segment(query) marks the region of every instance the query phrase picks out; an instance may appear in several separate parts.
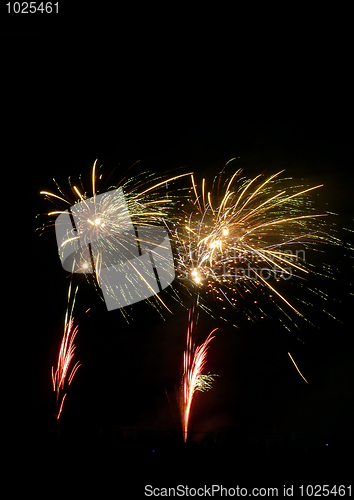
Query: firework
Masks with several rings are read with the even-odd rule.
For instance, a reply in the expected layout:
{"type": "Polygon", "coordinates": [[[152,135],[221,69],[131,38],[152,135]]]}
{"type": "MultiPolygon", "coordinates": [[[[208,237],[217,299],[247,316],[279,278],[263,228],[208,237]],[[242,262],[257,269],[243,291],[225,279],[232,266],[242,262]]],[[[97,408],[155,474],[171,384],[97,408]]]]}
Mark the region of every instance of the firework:
{"type": "MultiPolygon", "coordinates": [[[[70,192],[64,192],[54,179],[59,194],[46,191],[39,191],[45,198],[62,209],[48,212],[45,214],[51,218],[39,228],[41,235],[55,225],[55,216],[59,215],[70,206],[80,203],[101,193],[107,192],[113,189],[122,188],[124,193],[126,203],[132,223],[141,226],[159,224],[163,221],[173,219],[173,205],[176,200],[176,193],[170,189],[170,183],[181,177],[191,175],[191,172],[170,177],[157,175],[151,172],[144,172],[129,178],[125,177],[116,184],[110,185],[109,181],[113,171],[109,174],[105,182],[97,167],[97,159],[92,168],[90,191],[86,190],[80,177],[78,185],[72,184],[71,178],[68,179],[70,188],[70,192]],[[98,190],[98,184],[102,184],[102,188],[98,190]]],[[[80,222],[80,232],[88,234],[87,239],[94,241],[102,230],[104,235],[108,228],[120,234],[122,221],[119,216],[119,206],[112,205],[112,198],[107,199],[109,203],[105,204],[105,198],[101,198],[102,202],[95,206],[96,212],[89,215],[85,211],[85,203],[80,222]]],[[[117,199],[118,205],[121,200],[117,199]]]]}
{"type": "Polygon", "coordinates": [[[207,353],[211,340],[215,337],[211,335],[218,329],[214,329],[208,336],[204,343],[195,348],[192,337],[194,324],[194,309],[189,311],[189,317],[187,333],[186,349],[183,358],[183,372],[179,394],[179,401],[181,416],[184,441],[187,442],[187,437],[190,414],[194,395],[197,390],[203,392],[211,389],[215,375],[206,374],[202,374],[206,361],[207,353]]]}
{"type": "MultiPolygon", "coordinates": [[[[103,194],[99,189],[103,177],[100,173],[95,160],[92,170],[90,192],[85,190],[82,182],[74,186],[69,178],[71,192],[67,194],[57,185],[59,194],[41,190],[41,194],[64,209],[48,212],[49,217],[58,217],[56,229],[61,233],[58,242],[60,255],[62,260],[68,255],[75,260],[75,272],[83,274],[98,288],[102,287],[102,292],[107,300],[116,301],[116,290],[111,285],[110,273],[116,273],[115,266],[129,262],[129,268],[123,274],[127,282],[120,291],[123,305],[135,302],[130,296],[139,297],[141,286],[146,288],[146,294],[141,294],[142,298],[153,296],[153,303],[156,308],[162,306],[171,312],[157,293],[159,290],[151,284],[157,282],[151,268],[148,278],[143,278],[134,265],[134,260],[147,251],[153,269],[159,257],[161,267],[160,280],[157,284],[162,290],[161,274],[165,276],[174,275],[172,255],[168,257],[171,251],[168,237],[161,240],[161,230],[156,227],[150,231],[151,226],[162,226],[173,220],[173,207],[175,203],[175,195],[170,187],[170,183],[188,174],[181,174],[170,177],[164,176],[158,177],[151,173],[145,173],[129,178],[125,178],[115,185],[108,185],[111,174],[107,177],[103,194]],[[67,230],[68,214],[71,220],[72,227],[67,230]],[[159,248],[164,257],[154,250],[154,246],[159,248]],[[58,222],[63,213],[63,223],[58,222]]],[[[51,228],[55,223],[52,219],[41,228],[41,234],[51,228]]],[[[67,266],[72,267],[70,261],[67,266]]]]}
{"type": "MultiPolygon", "coordinates": [[[[52,366],[52,377],[53,389],[56,395],[56,417],[58,422],[62,411],[65,398],[67,393],[65,391],[66,385],[70,385],[77,370],[81,366],[79,360],[71,367],[75,352],[76,347],[74,343],[75,338],[78,331],[78,326],[74,326],[74,319],[72,316],[72,311],[74,306],[77,289],[76,288],[70,314],[69,311],[69,304],[66,312],[64,324],[64,332],[61,343],[56,370],[54,371],[54,366],[52,366]]],[[[71,283],[70,283],[68,295],[68,303],[71,293],[71,283]]]]}
{"type": "Polygon", "coordinates": [[[308,384],[309,384],[309,383],[303,375],[299,369],[293,358],[290,353],[289,351],[288,354],[297,371],[303,380],[308,384]]]}
{"type": "Polygon", "coordinates": [[[176,251],[177,277],[187,288],[195,290],[197,294],[211,294],[222,302],[236,306],[237,298],[246,292],[258,290],[266,290],[270,296],[278,297],[283,305],[295,312],[299,317],[304,315],[290,303],[279,290],[277,283],[295,276],[304,280],[310,269],[304,259],[304,248],[311,248],[315,243],[324,242],[340,245],[341,241],[326,233],[323,219],[328,213],[316,213],[309,196],[323,185],[309,187],[289,184],[289,179],[280,178],[283,170],[264,179],[260,174],[252,179],[242,178],[240,169],[222,184],[222,173],[214,179],[211,191],[207,191],[204,178],[199,189],[192,174],[190,192],[193,197],[188,208],[184,208],[183,214],[172,230],[176,251]]]}

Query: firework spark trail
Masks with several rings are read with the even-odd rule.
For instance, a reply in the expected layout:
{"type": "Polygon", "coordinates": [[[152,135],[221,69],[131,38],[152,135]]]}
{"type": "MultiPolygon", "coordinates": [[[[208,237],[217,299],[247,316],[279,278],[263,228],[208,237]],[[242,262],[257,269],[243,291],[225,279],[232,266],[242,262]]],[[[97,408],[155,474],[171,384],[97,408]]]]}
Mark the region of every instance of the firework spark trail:
{"type": "MultiPolygon", "coordinates": [[[[120,253],[120,249],[123,253],[131,252],[131,236],[122,236],[122,229],[129,219],[134,228],[144,226],[165,225],[175,219],[173,209],[177,202],[176,189],[171,189],[170,184],[183,177],[191,175],[190,172],[168,177],[166,173],[159,177],[148,171],[130,178],[124,178],[117,184],[108,186],[103,189],[100,182],[102,178],[96,160],[92,168],[90,189],[86,192],[80,178],[80,184],[74,186],[69,178],[71,192],[66,194],[56,182],[59,195],[48,191],[39,192],[48,200],[62,208],[45,214],[50,217],[60,215],[71,207],[80,202],[80,208],[75,211],[76,222],[74,228],[79,235],[70,236],[61,243],[61,249],[76,239],[89,244],[81,244],[82,251],[80,255],[75,256],[80,272],[84,274],[88,282],[93,284],[98,291],[101,287],[100,274],[104,269],[105,258],[115,265],[120,253]],[[122,197],[113,197],[102,194],[118,188],[122,188],[126,208],[122,208],[122,197]],[[96,203],[97,196],[101,191],[102,195],[96,203]],[[93,202],[85,201],[93,198],[93,202]]],[[[156,295],[147,300],[161,314],[161,307],[170,310],[161,298],[156,295]]],[[[47,222],[40,229],[42,234],[55,226],[55,218],[47,222]]],[[[105,291],[109,294],[114,295],[113,291],[105,284],[105,291]]],[[[121,311],[124,316],[128,319],[126,311],[121,311]]],[[[111,176],[110,172],[105,185],[111,176]]],[[[128,285],[135,287],[134,282],[128,285]]]]}
{"type": "Polygon", "coordinates": [[[180,388],[179,399],[184,441],[187,442],[187,437],[190,414],[195,391],[199,391],[203,392],[211,389],[211,385],[215,375],[202,374],[205,364],[210,341],[215,337],[211,335],[218,329],[216,327],[208,336],[204,343],[194,349],[192,338],[194,323],[194,309],[189,311],[189,317],[187,333],[186,350],[184,351],[183,364],[183,374],[180,388]]]}
{"type": "MultiPolygon", "coordinates": [[[[133,176],[129,179],[125,178],[117,184],[107,187],[103,192],[122,187],[133,224],[144,225],[150,225],[157,221],[160,221],[162,217],[168,220],[175,197],[169,189],[168,184],[180,178],[191,175],[190,172],[169,177],[158,177],[150,172],[145,172],[139,175],[133,176]],[[158,188],[164,185],[166,193],[164,198],[162,198],[158,188]],[[150,182],[153,184],[146,187],[150,182]]],[[[102,173],[98,177],[97,158],[92,168],[91,193],[87,193],[81,184],[83,194],[76,185],[72,185],[69,177],[69,182],[71,189],[71,194],[64,193],[58,184],[54,181],[61,196],[48,191],[40,191],[40,194],[53,203],[63,202],[67,205],[74,205],[79,202],[83,202],[90,197],[94,197],[101,192],[97,188],[98,180],[102,180],[102,173]]],[[[97,207],[100,212],[100,220],[89,221],[86,219],[82,221],[86,226],[88,231],[96,230],[105,225],[105,218],[116,227],[118,233],[120,229],[120,220],[113,221],[109,219],[111,214],[116,212],[116,207],[109,206],[97,207]]],[[[42,234],[55,224],[52,219],[49,223],[45,224],[40,229],[42,234]]],[[[49,216],[61,214],[65,210],[58,210],[46,213],[49,216]]]]}
{"type": "Polygon", "coordinates": [[[308,384],[310,383],[306,380],[306,379],[302,374],[294,360],[289,351],[288,354],[290,358],[296,369],[304,381],[308,384]]]}
{"type": "Polygon", "coordinates": [[[193,289],[200,293],[212,294],[235,305],[236,301],[235,295],[243,288],[248,291],[257,287],[275,293],[287,307],[292,308],[299,316],[303,316],[284,296],[269,283],[269,276],[278,280],[295,276],[294,272],[308,274],[309,266],[299,256],[301,252],[293,252],[292,248],[306,248],[315,243],[330,243],[334,245],[341,245],[340,241],[325,231],[321,220],[327,213],[315,214],[308,198],[311,193],[323,185],[308,187],[290,186],[283,185],[288,179],[279,178],[283,170],[261,181],[259,175],[249,180],[240,177],[240,168],[224,184],[218,197],[221,181],[221,175],[213,183],[218,189],[206,192],[205,179],[201,182],[201,193],[198,193],[197,185],[192,174],[190,191],[194,196],[189,209],[183,209],[183,214],[171,232],[176,245],[178,278],[187,289],[193,289]],[[261,276],[264,270],[268,271],[267,277],[261,276]],[[266,267],[258,268],[261,264],[266,267]]]}
{"type": "Polygon", "coordinates": [[[56,418],[59,420],[67,393],[62,394],[65,389],[66,384],[70,385],[77,370],[81,366],[78,360],[70,370],[76,347],[74,343],[75,338],[78,331],[78,326],[74,326],[74,320],[72,314],[78,287],[77,286],[74,295],[73,301],[70,312],[69,309],[69,303],[71,292],[71,283],[70,283],[68,295],[68,305],[65,317],[64,326],[64,332],[61,343],[56,370],[54,371],[54,366],[52,366],[52,377],[53,389],[56,394],[56,418]]]}

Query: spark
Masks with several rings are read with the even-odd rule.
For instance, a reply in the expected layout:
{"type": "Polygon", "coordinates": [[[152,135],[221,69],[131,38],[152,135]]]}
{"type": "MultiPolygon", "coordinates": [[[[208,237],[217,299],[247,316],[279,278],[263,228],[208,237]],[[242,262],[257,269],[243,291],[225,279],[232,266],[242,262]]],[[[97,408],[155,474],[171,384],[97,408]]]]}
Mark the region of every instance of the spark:
{"type": "Polygon", "coordinates": [[[95,191],[96,173],[96,169],[97,159],[96,159],[93,165],[92,172],[92,191],[94,197],[96,193],[95,191]]]}
{"type": "Polygon", "coordinates": [[[75,290],[71,309],[69,312],[69,302],[71,294],[71,282],[70,284],[68,294],[68,304],[65,316],[64,327],[64,333],[61,342],[56,370],[54,371],[54,366],[52,366],[52,378],[53,390],[56,395],[56,417],[58,421],[61,415],[64,401],[66,397],[67,393],[62,394],[66,387],[66,386],[71,384],[74,376],[81,365],[78,360],[71,369],[76,347],[74,341],[78,331],[78,325],[74,326],[74,319],[72,316],[78,286],[75,290]]]}
{"type": "Polygon", "coordinates": [[[283,169],[263,179],[261,174],[251,179],[241,177],[242,169],[237,169],[220,189],[222,173],[217,176],[218,182],[213,182],[214,189],[205,196],[206,188],[206,180],[202,179],[200,195],[194,175],[191,175],[191,186],[190,191],[194,196],[194,200],[190,200],[190,208],[183,209],[182,214],[171,232],[174,239],[178,273],[177,278],[184,288],[195,290],[197,294],[210,293],[222,300],[235,304],[236,300],[233,296],[255,288],[273,293],[279,298],[285,309],[289,307],[301,317],[305,317],[277,288],[275,282],[293,277],[302,278],[310,273],[312,264],[307,264],[297,251],[293,254],[292,247],[298,249],[301,244],[305,249],[311,245],[326,243],[341,245],[341,241],[326,232],[323,220],[329,213],[315,213],[309,196],[324,184],[309,187],[289,185],[289,180],[281,177],[283,169]],[[268,272],[265,278],[263,270],[268,272]]]}
{"type": "Polygon", "coordinates": [[[65,202],[66,203],[70,204],[70,202],[69,202],[63,198],[53,193],[45,191],[40,191],[40,195],[41,194],[48,196],[53,197],[65,202]]]}
{"type": "Polygon", "coordinates": [[[294,360],[289,351],[288,354],[296,369],[304,381],[308,384],[309,384],[309,383],[304,376],[303,376],[294,360]]]}
{"type": "Polygon", "coordinates": [[[168,179],[166,179],[150,187],[138,195],[139,196],[141,196],[152,190],[156,189],[156,188],[169,182],[171,182],[180,178],[183,177],[190,175],[194,175],[193,174],[189,172],[190,173],[181,174],[177,176],[174,176],[168,179]]]}
{"type": "Polygon", "coordinates": [[[73,186],[73,188],[81,200],[82,201],[84,201],[84,198],[77,187],[75,186],[73,186]]]}
{"type": "MultiPolygon", "coordinates": [[[[150,172],[145,172],[119,182],[104,189],[101,188],[102,177],[96,159],[93,164],[91,175],[91,187],[94,203],[86,203],[88,190],[84,190],[82,183],[80,188],[70,182],[71,194],[66,195],[57,184],[60,193],[63,197],[48,191],[39,192],[53,203],[60,204],[64,203],[73,206],[80,202],[80,208],[75,211],[75,224],[78,235],[71,235],[61,243],[61,247],[79,238],[83,242],[80,246],[82,255],[75,256],[79,269],[85,272],[85,276],[88,282],[93,282],[96,289],[100,290],[100,272],[107,258],[116,264],[115,258],[117,247],[125,251],[131,244],[122,237],[122,225],[129,215],[131,223],[135,226],[144,226],[165,225],[174,220],[173,208],[176,204],[175,188],[170,187],[178,179],[191,175],[191,172],[168,176],[164,174],[159,177],[150,172]],[[102,197],[96,202],[96,195],[102,192],[107,192],[120,187],[123,191],[126,205],[126,209],[122,210],[121,198],[102,197]],[[87,244],[91,245],[90,250],[91,260],[94,259],[95,271],[90,278],[89,267],[87,263],[87,244]]],[[[160,297],[156,295],[146,300],[151,304],[162,305],[165,310],[171,311],[160,297]]],[[[43,233],[56,225],[53,219],[40,228],[43,233]]],[[[47,212],[48,217],[56,216],[64,212],[64,209],[47,212]]],[[[114,292],[106,285],[102,285],[109,294],[114,292]]]]}
{"type": "Polygon", "coordinates": [[[274,288],[268,283],[260,276],[255,272],[257,271],[253,271],[259,279],[263,282],[275,293],[290,307],[299,315],[302,316],[304,316],[292,306],[290,302],[289,302],[274,288]]]}
{"type": "MultiPolygon", "coordinates": [[[[135,271],[140,277],[143,282],[150,288],[153,293],[155,291],[144,277],[132,263],[131,261],[127,262],[132,266],[135,271]]],[[[158,294],[155,294],[155,296],[170,313],[173,314],[172,312],[163,301],[159,296],[158,294]]]]}
{"type": "Polygon", "coordinates": [[[195,194],[196,200],[197,201],[200,212],[202,212],[202,209],[199,201],[199,197],[197,193],[196,186],[194,180],[194,176],[195,175],[191,174],[191,178],[193,189],[195,194]]]}
{"type": "Polygon", "coordinates": [[[213,334],[217,329],[212,330],[203,344],[195,348],[193,344],[193,339],[192,337],[194,325],[194,308],[189,311],[189,316],[187,332],[186,349],[183,358],[183,372],[179,394],[179,403],[180,407],[183,433],[184,441],[187,441],[188,428],[193,398],[196,391],[204,392],[211,389],[215,375],[205,374],[201,374],[206,364],[206,358],[209,344],[214,337],[213,334]]]}

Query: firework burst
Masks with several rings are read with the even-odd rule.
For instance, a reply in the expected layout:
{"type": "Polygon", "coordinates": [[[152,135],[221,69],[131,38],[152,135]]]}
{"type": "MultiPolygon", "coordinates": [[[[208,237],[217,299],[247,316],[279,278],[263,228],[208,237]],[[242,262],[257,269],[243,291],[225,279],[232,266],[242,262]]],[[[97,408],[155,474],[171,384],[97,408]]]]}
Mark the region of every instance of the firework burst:
{"type": "MultiPolygon", "coordinates": [[[[106,180],[100,171],[101,167],[97,168],[97,159],[92,166],[90,191],[86,190],[80,176],[78,185],[73,184],[71,178],[68,179],[70,191],[65,193],[54,179],[59,194],[46,191],[39,191],[45,198],[57,206],[58,210],[48,212],[44,215],[51,217],[39,229],[41,235],[55,226],[55,218],[70,206],[80,203],[101,193],[107,192],[113,189],[122,188],[124,193],[126,204],[133,224],[140,225],[154,225],[166,220],[173,220],[173,206],[176,201],[176,194],[170,187],[170,183],[181,177],[191,175],[190,173],[181,174],[170,177],[166,176],[158,176],[151,172],[144,172],[130,177],[126,176],[116,184],[110,184],[109,182],[114,170],[108,175],[106,180]]],[[[105,198],[101,198],[103,203],[95,205],[96,211],[88,218],[88,213],[83,210],[80,231],[88,234],[93,241],[103,228],[115,229],[117,233],[121,232],[121,221],[119,217],[119,207],[115,206],[110,197],[106,205],[105,198]]]]}
{"type": "Polygon", "coordinates": [[[222,172],[214,180],[211,191],[207,191],[204,178],[199,189],[192,174],[190,192],[193,197],[172,231],[176,249],[178,278],[186,288],[194,290],[198,294],[211,294],[224,303],[236,306],[238,297],[247,292],[266,290],[270,296],[277,297],[282,305],[302,317],[302,312],[295,308],[278,289],[277,285],[279,281],[287,280],[294,276],[304,280],[311,270],[304,257],[306,248],[313,248],[316,243],[329,243],[340,246],[341,241],[326,232],[323,219],[328,213],[316,213],[309,196],[323,185],[317,185],[312,187],[290,184],[288,179],[281,178],[282,170],[266,178],[260,175],[250,179],[242,178],[240,169],[222,184],[222,172]]]}
{"type": "Polygon", "coordinates": [[[195,392],[199,391],[203,392],[211,389],[214,378],[217,375],[203,374],[202,372],[205,366],[207,353],[211,341],[214,337],[213,334],[217,328],[210,333],[204,343],[195,348],[192,337],[194,324],[194,308],[189,311],[189,318],[187,332],[186,349],[183,358],[183,373],[179,393],[179,401],[184,441],[186,442],[187,438],[190,415],[193,399],[195,392]]]}
{"type": "MultiPolygon", "coordinates": [[[[137,229],[146,226],[161,226],[170,223],[174,220],[173,208],[176,203],[176,195],[169,185],[174,181],[190,173],[171,176],[164,175],[159,177],[149,172],[123,179],[117,185],[108,184],[113,172],[104,180],[95,160],[92,170],[90,191],[85,190],[82,180],[74,186],[69,178],[70,191],[66,194],[56,182],[58,193],[43,191],[39,192],[48,200],[57,205],[60,209],[46,213],[50,219],[40,228],[41,234],[53,228],[57,217],[69,213],[73,228],[60,242],[59,252],[71,254],[71,245],[77,248],[77,241],[80,249],[75,252],[75,272],[82,274],[98,289],[102,286],[100,278],[102,271],[110,265],[120,264],[135,257],[135,252],[142,250],[137,244],[137,229]]],[[[157,293],[148,301],[159,311],[161,307],[171,311],[157,293]]],[[[108,296],[115,296],[110,286],[103,285],[108,296]]],[[[140,239],[140,244],[153,245],[146,238],[140,239]]],[[[139,290],[134,281],[129,281],[129,285],[139,290]]],[[[165,247],[169,249],[169,242],[165,242],[165,247]]],[[[122,311],[123,315],[127,318],[126,312],[122,311]]]]}

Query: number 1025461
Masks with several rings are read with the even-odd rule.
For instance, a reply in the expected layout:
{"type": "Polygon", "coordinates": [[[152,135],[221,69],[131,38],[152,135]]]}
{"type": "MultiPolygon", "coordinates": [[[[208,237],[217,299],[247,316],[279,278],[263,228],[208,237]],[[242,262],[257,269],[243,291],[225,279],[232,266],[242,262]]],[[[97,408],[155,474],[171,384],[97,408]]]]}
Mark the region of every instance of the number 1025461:
{"type": "Polygon", "coordinates": [[[352,491],[352,485],[347,486],[341,485],[337,486],[323,485],[299,485],[300,493],[301,497],[305,496],[308,497],[316,497],[337,496],[341,497],[346,496],[351,497],[352,491]]]}
{"type": "Polygon", "coordinates": [[[45,13],[49,14],[54,13],[58,13],[58,6],[59,2],[54,3],[50,2],[8,2],[6,5],[9,13],[21,14],[25,14],[32,13],[30,14],[41,13],[45,13]]]}

